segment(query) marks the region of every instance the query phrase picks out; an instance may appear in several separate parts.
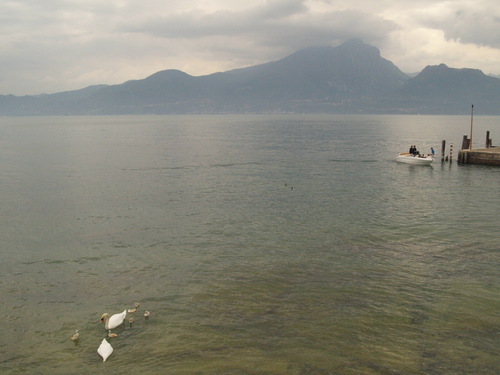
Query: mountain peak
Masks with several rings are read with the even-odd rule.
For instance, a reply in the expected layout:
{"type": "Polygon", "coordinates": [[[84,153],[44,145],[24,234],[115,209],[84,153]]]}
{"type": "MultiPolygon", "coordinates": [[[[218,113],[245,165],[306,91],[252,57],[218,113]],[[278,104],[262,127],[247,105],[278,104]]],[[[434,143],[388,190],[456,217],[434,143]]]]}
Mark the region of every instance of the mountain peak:
{"type": "Polygon", "coordinates": [[[177,80],[191,77],[193,77],[188,74],[179,70],[173,69],[169,69],[167,70],[163,70],[155,73],[151,75],[146,78],[148,80],[166,80],[168,81],[173,80],[177,80]]]}
{"type": "Polygon", "coordinates": [[[352,39],[342,44],[336,48],[344,53],[348,53],[352,55],[356,55],[356,56],[361,54],[370,56],[376,58],[380,58],[380,50],[376,47],[365,43],[360,39],[352,39]]]}
{"type": "Polygon", "coordinates": [[[302,58],[306,57],[309,59],[338,57],[341,56],[351,58],[363,57],[364,58],[373,58],[377,59],[381,57],[380,50],[376,47],[366,44],[360,39],[352,39],[336,47],[330,46],[313,46],[304,48],[282,59],[283,60],[291,60],[295,58],[302,58]]]}
{"type": "Polygon", "coordinates": [[[459,69],[455,68],[449,68],[446,64],[442,63],[438,65],[429,65],[425,67],[422,71],[416,78],[419,77],[423,79],[427,77],[432,77],[436,75],[443,77],[451,77],[449,78],[461,77],[465,78],[470,76],[478,78],[481,77],[487,77],[482,71],[478,69],[464,68],[459,69]]]}
{"type": "Polygon", "coordinates": [[[444,64],[425,67],[420,74],[408,81],[399,91],[399,99],[408,98],[419,98],[420,106],[439,113],[443,107],[451,108],[454,106],[457,113],[466,108],[472,103],[478,103],[485,113],[489,111],[496,114],[494,107],[500,96],[500,80],[485,75],[481,70],[465,68],[459,69],[451,68],[444,64]]]}

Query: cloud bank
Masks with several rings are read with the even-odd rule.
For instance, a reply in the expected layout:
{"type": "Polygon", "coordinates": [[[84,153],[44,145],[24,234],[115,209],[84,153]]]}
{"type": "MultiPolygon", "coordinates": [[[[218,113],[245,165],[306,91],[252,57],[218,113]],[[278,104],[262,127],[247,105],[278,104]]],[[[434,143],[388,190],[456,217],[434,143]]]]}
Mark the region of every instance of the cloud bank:
{"type": "Polygon", "coordinates": [[[352,3],[334,0],[251,0],[242,4],[227,0],[171,0],[167,2],[156,0],[87,0],[83,2],[75,0],[16,1],[7,0],[0,2],[0,94],[28,94],[49,93],[81,88],[95,84],[115,84],[130,79],[140,79],[162,69],[178,69],[193,75],[201,75],[243,67],[278,59],[305,47],[316,45],[337,45],[354,37],[379,47],[383,56],[407,72],[418,72],[427,65],[445,63],[453,67],[467,67],[481,69],[487,73],[500,74],[500,32],[500,7],[496,0],[467,1],[423,0],[360,0],[352,3]]]}

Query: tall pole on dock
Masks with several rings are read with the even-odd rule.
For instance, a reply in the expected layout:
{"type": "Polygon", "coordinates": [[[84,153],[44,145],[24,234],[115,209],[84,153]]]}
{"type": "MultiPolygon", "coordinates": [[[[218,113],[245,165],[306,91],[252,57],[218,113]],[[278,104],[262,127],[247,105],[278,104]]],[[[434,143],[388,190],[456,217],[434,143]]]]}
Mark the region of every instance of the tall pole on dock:
{"type": "Polygon", "coordinates": [[[474,105],[472,105],[471,110],[471,121],[470,138],[469,149],[472,150],[472,142],[473,126],[473,115],[474,105]]]}

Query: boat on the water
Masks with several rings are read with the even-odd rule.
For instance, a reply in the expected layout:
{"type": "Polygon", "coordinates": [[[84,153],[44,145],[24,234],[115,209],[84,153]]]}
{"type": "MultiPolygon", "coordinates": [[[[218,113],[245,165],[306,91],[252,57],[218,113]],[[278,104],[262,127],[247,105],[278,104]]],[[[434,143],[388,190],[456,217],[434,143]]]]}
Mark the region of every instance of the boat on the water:
{"type": "Polygon", "coordinates": [[[427,155],[411,154],[407,152],[403,153],[400,153],[397,158],[397,162],[398,162],[417,165],[430,165],[434,160],[433,156],[431,155],[427,155]]]}

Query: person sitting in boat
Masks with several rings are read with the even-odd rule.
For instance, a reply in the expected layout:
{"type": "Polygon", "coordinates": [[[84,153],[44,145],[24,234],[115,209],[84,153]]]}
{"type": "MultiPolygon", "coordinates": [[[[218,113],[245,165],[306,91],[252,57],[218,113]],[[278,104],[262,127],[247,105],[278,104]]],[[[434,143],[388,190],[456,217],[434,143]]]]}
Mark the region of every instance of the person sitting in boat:
{"type": "Polygon", "coordinates": [[[415,146],[411,145],[409,149],[409,154],[414,155],[415,150],[416,150],[415,146]]]}

